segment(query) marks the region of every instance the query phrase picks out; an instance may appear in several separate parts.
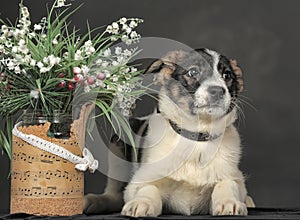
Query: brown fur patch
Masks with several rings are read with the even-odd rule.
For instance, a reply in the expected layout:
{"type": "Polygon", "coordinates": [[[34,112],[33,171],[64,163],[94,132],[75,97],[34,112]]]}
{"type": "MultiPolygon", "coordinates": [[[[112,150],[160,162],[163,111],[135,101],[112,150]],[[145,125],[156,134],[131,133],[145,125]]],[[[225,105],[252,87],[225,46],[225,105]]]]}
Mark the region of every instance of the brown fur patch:
{"type": "Polygon", "coordinates": [[[184,58],[187,54],[187,52],[179,50],[180,51],[173,51],[166,54],[161,60],[167,65],[170,64],[168,65],[173,65],[184,59],[184,58]]]}
{"type": "Polygon", "coordinates": [[[164,85],[164,81],[167,80],[169,80],[171,74],[175,71],[176,67],[176,65],[175,64],[182,60],[187,53],[183,51],[173,51],[168,53],[164,56],[164,57],[152,63],[150,67],[148,68],[147,72],[152,73],[153,73],[159,70],[155,83],[158,85],[159,84],[164,85]]]}
{"type": "Polygon", "coordinates": [[[243,75],[241,68],[239,67],[236,60],[230,60],[231,67],[232,67],[237,77],[237,81],[238,83],[237,87],[238,89],[238,93],[242,92],[244,88],[243,75]]]}

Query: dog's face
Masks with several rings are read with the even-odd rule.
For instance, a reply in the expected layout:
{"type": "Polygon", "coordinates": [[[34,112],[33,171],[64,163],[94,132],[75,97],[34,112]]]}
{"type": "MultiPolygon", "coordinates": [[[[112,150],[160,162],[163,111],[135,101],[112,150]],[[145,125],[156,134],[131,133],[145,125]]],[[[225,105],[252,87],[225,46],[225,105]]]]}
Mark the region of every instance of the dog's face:
{"type": "Polygon", "coordinates": [[[149,67],[148,72],[157,73],[156,80],[157,83],[162,86],[163,95],[167,96],[174,103],[184,112],[194,116],[198,115],[199,116],[222,117],[228,113],[234,108],[238,94],[242,91],[243,87],[242,74],[241,70],[237,65],[236,61],[230,60],[214,51],[206,49],[200,49],[191,52],[177,51],[171,52],[161,59],[156,61],[149,67]]]}

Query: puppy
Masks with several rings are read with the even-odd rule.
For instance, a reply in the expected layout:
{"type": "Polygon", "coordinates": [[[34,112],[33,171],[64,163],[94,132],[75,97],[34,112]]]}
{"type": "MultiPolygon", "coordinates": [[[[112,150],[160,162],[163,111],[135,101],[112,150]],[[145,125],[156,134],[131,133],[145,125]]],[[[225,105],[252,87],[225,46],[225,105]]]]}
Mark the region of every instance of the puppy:
{"type": "MultiPolygon", "coordinates": [[[[163,213],[174,213],[187,215],[198,214],[227,215],[247,215],[247,207],[254,207],[254,203],[247,193],[242,172],[238,168],[241,153],[239,136],[234,124],[237,117],[237,108],[238,95],[243,89],[242,73],[235,60],[230,60],[214,51],[207,49],[201,49],[193,51],[174,51],[169,53],[164,57],[156,61],[146,71],[155,75],[155,83],[159,86],[158,99],[158,112],[150,116],[148,120],[137,123],[133,120],[136,133],[145,134],[143,141],[139,141],[139,148],[141,152],[140,162],[133,170],[132,178],[124,190],[125,184],[109,177],[104,194],[100,195],[86,195],[85,200],[85,213],[100,213],[120,211],[122,208],[121,214],[134,217],[147,216],[155,217],[163,213]]],[[[115,139],[112,143],[111,150],[115,154],[124,159],[124,151],[119,141],[115,139]]],[[[109,165],[112,172],[120,167],[111,161],[109,165]]]]}

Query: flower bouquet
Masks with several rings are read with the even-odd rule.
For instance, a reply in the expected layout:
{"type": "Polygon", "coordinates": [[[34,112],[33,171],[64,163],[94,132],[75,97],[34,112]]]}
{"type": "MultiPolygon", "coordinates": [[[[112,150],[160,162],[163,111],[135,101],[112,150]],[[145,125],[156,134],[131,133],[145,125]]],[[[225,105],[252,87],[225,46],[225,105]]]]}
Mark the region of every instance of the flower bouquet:
{"type": "Polygon", "coordinates": [[[134,65],[130,65],[130,60],[138,52],[137,48],[130,49],[116,46],[112,49],[113,45],[123,42],[125,46],[139,41],[140,35],[134,30],[142,20],[134,18],[122,18],[103,28],[103,31],[99,33],[100,28],[91,29],[88,25],[88,32],[81,37],[77,28],[71,28],[67,19],[78,10],[80,6],[72,10],[65,4],[65,0],[57,0],[47,11],[47,16],[42,18],[38,24],[31,24],[29,9],[20,3],[20,15],[15,26],[10,22],[1,21],[0,40],[0,120],[4,121],[4,129],[0,131],[0,145],[12,160],[11,212],[22,212],[51,215],[66,215],[82,213],[83,177],[81,170],[89,169],[93,171],[97,168],[97,162],[88,150],[84,148],[84,140],[86,117],[96,105],[100,110],[99,115],[104,115],[113,126],[115,122],[134,144],[131,135],[130,126],[122,116],[129,115],[136,98],[145,91],[140,85],[139,72],[134,65]],[[22,113],[22,121],[14,125],[14,118],[22,113]],[[72,115],[76,109],[80,108],[80,117],[76,119],[72,115]],[[115,105],[119,106],[120,111],[112,111],[115,105]],[[67,123],[67,132],[60,132],[65,129],[67,123]]]}

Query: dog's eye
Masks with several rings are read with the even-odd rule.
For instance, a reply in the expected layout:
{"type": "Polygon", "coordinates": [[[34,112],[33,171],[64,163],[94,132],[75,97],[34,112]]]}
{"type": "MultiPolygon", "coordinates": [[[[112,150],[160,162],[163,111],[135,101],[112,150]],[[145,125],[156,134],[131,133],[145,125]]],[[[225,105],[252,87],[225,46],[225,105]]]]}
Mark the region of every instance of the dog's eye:
{"type": "Polygon", "coordinates": [[[231,78],[231,72],[227,70],[223,72],[225,73],[222,74],[223,79],[226,81],[230,80],[231,78]]]}
{"type": "Polygon", "coordinates": [[[187,73],[188,76],[191,77],[195,78],[200,74],[198,69],[194,67],[195,68],[191,68],[187,73]]]}

